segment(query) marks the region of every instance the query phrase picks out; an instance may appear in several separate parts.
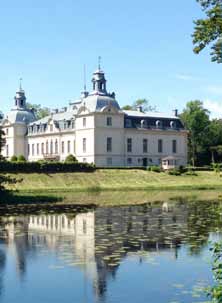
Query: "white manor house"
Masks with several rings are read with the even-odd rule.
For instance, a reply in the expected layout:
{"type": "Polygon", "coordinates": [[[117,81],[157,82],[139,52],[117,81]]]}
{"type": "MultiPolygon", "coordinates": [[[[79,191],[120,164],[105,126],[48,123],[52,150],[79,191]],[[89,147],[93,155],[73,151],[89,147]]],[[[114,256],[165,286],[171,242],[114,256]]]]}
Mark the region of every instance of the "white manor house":
{"type": "Polygon", "coordinates": [[[80,99],[69,103],[69,105],[61,110],[54,109],[50,115],[39,120],[36,119],[33,111],[27,108],[25,92],[21,87],[16,93],[14,106],[8,114],[0,120],[0,124],[4,131],[6,139],[6,144],[3,150],[3,156],[9,159],[14,155],[24,155],[27,160],[34,161],[45,159],[52,160],[59,160],[63,161],[69,154],[73,154],[81,162],[94,163],[97,167],[116,166],[141,166],[158,165],[167,161],[173,161],[176,166],[187,164],[187,132],[179,118],[175,109],[171,115],[164,114],[157,112],[142,112],[141,107],[136,110],[122,110],[115,98],[115,93],[108,93],[106,87],[106,81],[104,73],[99,67],[93,74],[92,83],[93,85],[92,92],[88,93],[85,89],[81,95],[80,99]]]}

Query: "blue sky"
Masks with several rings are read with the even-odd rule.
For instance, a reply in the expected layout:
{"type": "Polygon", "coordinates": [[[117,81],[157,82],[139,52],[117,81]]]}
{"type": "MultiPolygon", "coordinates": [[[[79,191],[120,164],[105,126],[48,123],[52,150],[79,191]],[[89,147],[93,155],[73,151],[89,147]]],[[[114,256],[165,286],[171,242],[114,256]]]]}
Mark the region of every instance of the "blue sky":
{"type": "Polygon", "coordinates": [[[221,78],[222,66],[211,62],[209,55],[209,49],[199,56],[193,54],[191,36],[193,29],[193,20],[202,15],[199,5],[193,0],[180,1],[176,0],[149,1],[145,0],[132,1],[118,0],[107,1],[73,0],[40,0],[36,1],[24,0],[1,1],[0,8],[0,36],[1,40],[0,55],[0,110],[5,112],[11,108],[20,77],[23,77],[23,85],[29,102],[36,103],[55,108],[64,106],[71,100],[78,98],[83,86],[83,65],[86,64],[87,76],[87,89],[91,89],[91,73],[96,69],[98,56],[102,56],[102,67],[106,73],[106,77],[108,81],[108,89],[115,92],[120,105],[131,104],[136,98],[148,98],[152,105],[156,105],[158,110],[169,112],[174,108],[183,109],[187,101],[195,99],[203,100],[205,104],[212,112],[212,117],[218,117],[222,115],[222,82],[221,78]]]}

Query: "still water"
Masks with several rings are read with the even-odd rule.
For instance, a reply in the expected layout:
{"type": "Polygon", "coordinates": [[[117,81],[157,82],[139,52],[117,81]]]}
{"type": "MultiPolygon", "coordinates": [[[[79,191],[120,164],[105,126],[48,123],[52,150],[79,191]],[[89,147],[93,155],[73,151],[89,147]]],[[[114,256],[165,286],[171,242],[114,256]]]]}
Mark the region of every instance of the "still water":
{"type": "Polygon", "coordinates": [[[32,209],[32,213],[28,215],[23,214],[19,208],[1,210],[0,223],[0,302],[9,303],[20,302],[24,303],[73,302],[81,303],[90,302],[118,303],[122,302],[133,303],[173,303],[180,302],[186,303],[207,301],[202,288],[212,283],[212,277],[210,261],[209,242],[220,239],[222,227],[222,204],[218,201],[201,202],[180,199],[170,202],[161,202],[137,206],[76,208],[71,206],[58,209],[39,210],[32,209]]]}

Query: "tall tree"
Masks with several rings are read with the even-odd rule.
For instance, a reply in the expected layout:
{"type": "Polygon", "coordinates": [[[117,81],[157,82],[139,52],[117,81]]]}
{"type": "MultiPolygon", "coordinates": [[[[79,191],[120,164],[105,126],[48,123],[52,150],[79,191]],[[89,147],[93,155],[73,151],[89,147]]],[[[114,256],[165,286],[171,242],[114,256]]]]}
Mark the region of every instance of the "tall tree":
{"type": "Polygon", "coordinates": [[[35,115],[37,119],[41,119],[45,117],[46,116],[50,115],[50,109],[47,107],[43,107],[39,104],[35,104],[27,103],[27,106],[29,109],[33,109],[35,113],[35,115]]]}
{"type": "Polygon", "coordinates": [[[144,98],[140,98],[142,99],[136,99],[138,100],[134,101],[132,105],[126,105],[123,107],[121,108],[124,110],[136,110],[140,107],[143,112],[151,111],[155,111],[156,109],[156,107],[151,105],[148,99],[144,98]]]}
{"type": "Polygon", "coordinates": [[[193,36],[194,52],[198,55],[206,46],[211,45],[211,59],[213,62],[222,63],[222,0],[197,0],[200,4],[202,9],[207,17],[203,19],[198,19],[194,21],[195,25],[193,36]]]}
{"type": "Polygon", "coordinates": [[[189,131],[188,138],[188,154],[193,166],[197,165],[196,164],[198,150],[200,152],[205,145],[206,136],[210,122],[209,117],[209,111],[203,107],[203,103],[198,100],[194,100],[196,101],[191,101],[186,104],[186,108],[185,108],[180,116],[185,126],[188,130],[189,131]]]}

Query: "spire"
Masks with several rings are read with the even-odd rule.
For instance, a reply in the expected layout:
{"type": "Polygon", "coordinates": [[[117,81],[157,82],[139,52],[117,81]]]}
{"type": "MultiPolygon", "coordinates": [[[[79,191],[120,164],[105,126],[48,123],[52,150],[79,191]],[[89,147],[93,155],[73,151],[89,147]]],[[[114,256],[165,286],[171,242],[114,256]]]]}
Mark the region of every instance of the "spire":
{"type": "Polygon", "coordinates": [[[24,79],[20,78],[19,81],[19,91],[22,91],[22,80],[24,79]]]}
{"type": "Polygon", "coordinates": [[[86,91],[86,66],[84,63],[84,91],[86,91]]]}
{"type": "Polygon", "coordinates": [[[84,80],[83,78],[84,82],[84,88],[82,94],[81,92],[81,97],[84,98],[86,98],[88,95],[89,94],[86,89],[86,66],[84,63],[84,78],[83,76],[84,80]]]}
{"type": "Polygon", "coordinates": [[[99,56],[98,59],[98,70],[101,70],[101,56],[99,56]]]}

